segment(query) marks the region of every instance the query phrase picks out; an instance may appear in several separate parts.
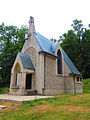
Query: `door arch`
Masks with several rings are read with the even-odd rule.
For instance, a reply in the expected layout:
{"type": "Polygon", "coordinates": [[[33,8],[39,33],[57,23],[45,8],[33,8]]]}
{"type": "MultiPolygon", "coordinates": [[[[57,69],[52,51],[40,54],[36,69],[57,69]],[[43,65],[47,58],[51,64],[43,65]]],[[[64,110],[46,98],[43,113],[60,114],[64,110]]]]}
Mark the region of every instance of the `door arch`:
{"type": "Polygon", "coordinates": [[[20,73],[21,71],[19,63],[18,62],[15,66],[14,71],[14,84],[15,86],[19,85],[20,73]]]}

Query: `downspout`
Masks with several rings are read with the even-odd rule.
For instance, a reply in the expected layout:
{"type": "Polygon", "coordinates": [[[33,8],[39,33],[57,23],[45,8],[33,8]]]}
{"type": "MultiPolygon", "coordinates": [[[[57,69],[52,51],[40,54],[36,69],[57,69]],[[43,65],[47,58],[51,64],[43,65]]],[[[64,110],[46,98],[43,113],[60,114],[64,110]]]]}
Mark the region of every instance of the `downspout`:
{"type": "Polygon", "coordinates": [[[75,77],[73,77],[74,83],[74,94],[76,94],[76,88],[75,77]]]}
{"type": "Polygon", "coordinates": [[[44,54],[44,91],[46,87],[46,54],[44,54]]]}

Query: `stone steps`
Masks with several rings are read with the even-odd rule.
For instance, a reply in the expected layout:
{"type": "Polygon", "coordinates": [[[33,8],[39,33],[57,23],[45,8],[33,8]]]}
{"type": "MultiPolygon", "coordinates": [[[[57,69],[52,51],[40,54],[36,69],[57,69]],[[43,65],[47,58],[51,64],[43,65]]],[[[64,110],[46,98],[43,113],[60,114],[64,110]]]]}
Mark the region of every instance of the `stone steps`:
{"type": "Polygon", "coordinates": [[[28,96],[29,95],[37,95],[37,91],[35,90],[26,90],[28,96]]]}

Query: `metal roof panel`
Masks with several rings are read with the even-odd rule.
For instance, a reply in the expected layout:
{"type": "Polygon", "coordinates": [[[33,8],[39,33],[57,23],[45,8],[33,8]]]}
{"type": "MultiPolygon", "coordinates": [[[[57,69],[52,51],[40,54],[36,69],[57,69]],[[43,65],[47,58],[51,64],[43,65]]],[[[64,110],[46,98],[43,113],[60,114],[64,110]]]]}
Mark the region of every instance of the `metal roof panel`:
{"type": "Polygon", "coordinates": [[[34,70],[34,66],[30,57],[30,55],[27,55],[23,53],[19,53],[20,57],[22,63],[24,68],[30,69],[34,70]]]}

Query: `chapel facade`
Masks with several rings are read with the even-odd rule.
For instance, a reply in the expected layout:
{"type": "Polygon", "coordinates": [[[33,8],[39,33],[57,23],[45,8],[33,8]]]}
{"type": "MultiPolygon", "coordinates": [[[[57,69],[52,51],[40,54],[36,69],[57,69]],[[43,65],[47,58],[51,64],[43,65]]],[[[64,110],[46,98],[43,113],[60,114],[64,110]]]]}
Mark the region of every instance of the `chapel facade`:
{"type": "Polygon", "coordinates": [[[39,95],[48,94],[46,95],[50,94],[69,93],[73,94],[76,93],[81,93],[83,92],[82,88],[81,75],[77,68],[75,66],[65,52],[61,47],[59,42],[54,42],[48,39],[40,34],[36,32],[34,22],[34,18],[32,17],[30,17],[29,23],[28,38],[26,39],[22,49],[20,53],[18,53],[18,54],[13,65],[11,72],[10,89],[9,94],[16,95],[28,95],[41,94],[39,95]]]}

